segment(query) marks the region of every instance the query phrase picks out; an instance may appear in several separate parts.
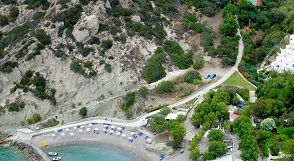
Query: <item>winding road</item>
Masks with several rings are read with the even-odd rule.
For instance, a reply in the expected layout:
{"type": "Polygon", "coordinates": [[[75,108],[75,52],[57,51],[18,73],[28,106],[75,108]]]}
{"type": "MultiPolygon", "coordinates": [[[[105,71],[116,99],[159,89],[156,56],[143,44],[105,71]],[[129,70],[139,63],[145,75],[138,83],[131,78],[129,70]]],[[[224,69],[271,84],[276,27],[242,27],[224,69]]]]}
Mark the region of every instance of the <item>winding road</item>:
{"type": "MultiPolygon", "coordinates": [[[[71,127],[80,125],[85,124],[89,124],[94,122],[97,123],[108,123],[123,126],[139,127],[142,125],[147,123],[147,119],[146,118],[150,116],[159,112],[161,110],[157,110],[150,113],[145,114],[135,119],[131,120],[124,120],[113,118],[108,118],[105,121],[105,117],[94,117],[81,120],[63,125],[53,127],[39,130],[40,131],[34,131],[26,129],[18,129],[17,132],[17,137],[20,139],[24,140],[28,140],[34,135],[40,135],[40,134],[49,132],[56,131],[59,129],[69,128],[71,127]]],[[[209,85],[200,91],[198,91],[183,99],[173,104],[169,105],[170,109],[171,108],[184,104],[189,101],[199,96],[201,97],[199,99],[193,108],[199,103],[201,103],[202,99],[202,96],[210,90],[220,85],[221,84],[233,74],[237,69],[242,57],[243,53],[244,45],[241,37],[239,41],[239,46],[237,58],[235,65],[220,79],[213,83],[209,85]]],[[[184,123],[187,129],[187,134],[185,138],[185,139],[190,140],[195,134],[195,128],[190,124],[189,119],[192,115],[194,111],[193,109],[188,113],[186,122],[184,123]]],[[[239,29],[237,35],[241,36],[239,29]]]]}

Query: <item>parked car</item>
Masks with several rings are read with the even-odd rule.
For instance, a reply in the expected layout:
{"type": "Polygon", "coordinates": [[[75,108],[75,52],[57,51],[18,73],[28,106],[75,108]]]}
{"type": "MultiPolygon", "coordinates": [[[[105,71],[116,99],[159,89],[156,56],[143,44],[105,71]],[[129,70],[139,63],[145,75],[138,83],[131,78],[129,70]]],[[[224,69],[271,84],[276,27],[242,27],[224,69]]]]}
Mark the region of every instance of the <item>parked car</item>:
{"type": "Polygon", "coordinates": [[[210,75],[208,74],[204,76],[204,79],[206,79],[210,78],[210,75]]]}
{"type": "Polygon", "coordinates": [[[212,79],[216,77],[216,74],[211,74],[210,77],[212,79]]]}

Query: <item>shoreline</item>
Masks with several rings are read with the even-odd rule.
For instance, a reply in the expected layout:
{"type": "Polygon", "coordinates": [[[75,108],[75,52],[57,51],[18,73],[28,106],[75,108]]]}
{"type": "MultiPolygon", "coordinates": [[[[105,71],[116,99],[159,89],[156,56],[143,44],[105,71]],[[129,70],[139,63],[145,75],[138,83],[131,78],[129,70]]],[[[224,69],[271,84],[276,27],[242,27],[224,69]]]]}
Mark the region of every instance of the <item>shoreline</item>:
{"type": "Polygon", "coordinates": [[[88,140],[84,140],[84,139],[82,140],[68,141],[51,145],[50,147],[45,147],[39,148],[42,150],[61,146],[79,145],[103,145],[108,146],[115,149],[119,149],[120,151],[129,153],[130,156],[138,161],[148,161],[153,160],[148,156],[140,152],[135,149],[124,146],[120,144],[114,144],[106,141],[88,140]]]}

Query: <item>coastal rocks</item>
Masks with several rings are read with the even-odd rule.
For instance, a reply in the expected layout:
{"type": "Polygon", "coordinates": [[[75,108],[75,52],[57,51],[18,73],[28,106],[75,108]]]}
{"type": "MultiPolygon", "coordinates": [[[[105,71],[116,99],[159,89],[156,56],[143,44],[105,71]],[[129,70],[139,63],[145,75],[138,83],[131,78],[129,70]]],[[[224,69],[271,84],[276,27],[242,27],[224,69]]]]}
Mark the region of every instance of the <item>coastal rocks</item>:
{"type": "Polygon", "coordinates": [[[161,155],[172,155],[174,151],[173,148],[168,146],[164,143],[159,143],[157,144],[146,144],[145,149],[150,152],[155,152],[161,155]]]}
{"type": "Polygon", "coordinates": [[[23,153],[25,157],[31,161],[44,161],[44,160],[40,154],[38,154],[38,153],[31,145],[24,143],[15,141],[10,143],[10,146],[13,146],[20,150],[21,150],[22,154],[23,153]]]}

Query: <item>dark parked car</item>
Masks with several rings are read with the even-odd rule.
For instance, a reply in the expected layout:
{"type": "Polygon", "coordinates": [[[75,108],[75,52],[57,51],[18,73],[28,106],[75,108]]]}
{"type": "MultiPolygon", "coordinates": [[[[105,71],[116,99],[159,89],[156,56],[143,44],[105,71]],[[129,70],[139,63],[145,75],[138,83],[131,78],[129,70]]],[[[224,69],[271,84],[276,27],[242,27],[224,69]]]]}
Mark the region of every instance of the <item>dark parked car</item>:
{"type": "Polygon", "coordinates": [[[210,77],[212,79],[216,77],[216,74],[211,74],[210,77]]]}

